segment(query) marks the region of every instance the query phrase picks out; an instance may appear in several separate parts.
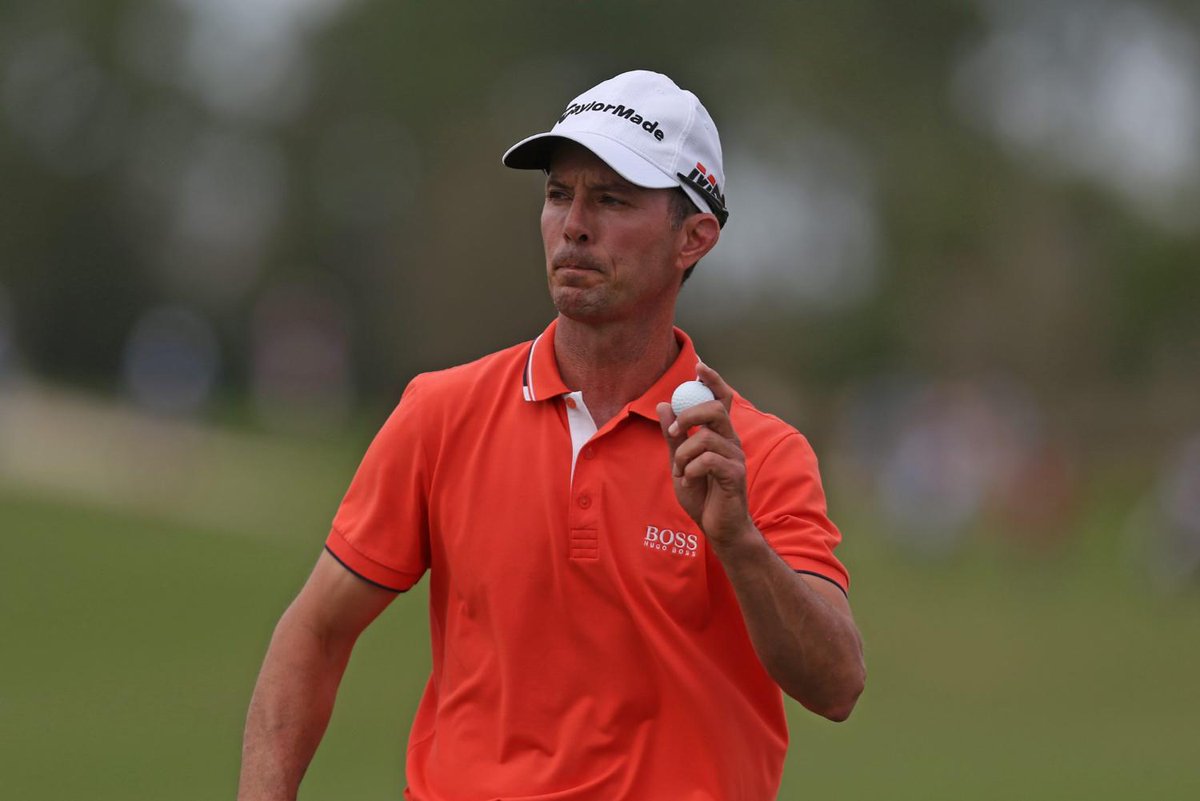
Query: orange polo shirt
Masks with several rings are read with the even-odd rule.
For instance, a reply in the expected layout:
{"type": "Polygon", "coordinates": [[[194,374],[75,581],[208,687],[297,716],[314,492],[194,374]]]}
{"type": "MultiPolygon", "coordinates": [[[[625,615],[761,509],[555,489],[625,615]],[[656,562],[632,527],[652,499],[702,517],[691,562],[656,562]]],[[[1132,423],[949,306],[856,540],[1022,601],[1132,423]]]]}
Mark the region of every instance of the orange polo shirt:
{"type": "MultiPolygon", "coordinates": [[[[432,672],[413,724],[408,749],[406,798],[418,801],[613,801],[621,799],[765,801],[776,797],[788,740],[781,692],[757,659],[724,569],[673,494],[667,452],[654,409],[679,383],[695,378],[696,353],[690,339],[676,328],[681,355],[656,384],[596,432],[580,395],[564,385],[554,357],[554,322],[539,338],[466,365],[416,377],[368,450],[333,523],[326,547],[344,566],[368,581],[403,592],[429,570],[432,672]]],[[[738,396],[731,415],[747,456],[750,513],[760,531],[792,569],[818,574],[846,590],[848,574],[832,553],[841,536],[828,518],[814,454],[802,434],[738,396]]]]}

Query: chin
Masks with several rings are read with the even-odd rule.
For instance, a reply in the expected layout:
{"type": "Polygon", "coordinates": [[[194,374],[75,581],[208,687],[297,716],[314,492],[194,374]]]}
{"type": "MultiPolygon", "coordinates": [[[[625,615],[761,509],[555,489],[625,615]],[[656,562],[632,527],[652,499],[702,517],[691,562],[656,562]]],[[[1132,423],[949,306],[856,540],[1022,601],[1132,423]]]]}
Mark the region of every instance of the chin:
{"type": "Polygon", "coordinates": [[[610,305],[601,293],[574,287],[565,287],[559,286],[551,289],[551,299],[556,309],[561,315],[580,322],[603,322],[611,317],[610,305]]]}

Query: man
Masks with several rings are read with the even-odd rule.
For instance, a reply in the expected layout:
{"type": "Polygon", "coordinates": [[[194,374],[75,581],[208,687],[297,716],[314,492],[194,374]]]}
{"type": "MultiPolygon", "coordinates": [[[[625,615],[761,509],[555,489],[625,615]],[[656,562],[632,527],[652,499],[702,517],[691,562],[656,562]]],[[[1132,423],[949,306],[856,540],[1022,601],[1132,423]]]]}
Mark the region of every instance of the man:
{"type": "Polygon", "coordinates": [[[250,707],[244,746],[240,799],[291,799],[324,731],[343,670],[357,636],[391,601],[429,571],[433,670],[409,737],[406,798],[422,801],[505,799],[704,799],[764,801],[777,793],[787,741],[781,688],[808,708],[835,721],[847,718],[865,682],[861,645],[846,597],[847,573],[832,553],[841,536],[828,519],[814,455],[799,432],[750,405],[698,359],[689,337],[673,326],[676,299],[685,276],[716,243],[726,216],[720,144],[712,120],[697,99],[662,75],[637,70],[605,81],[574,100],[551,131],[519,142],[503,158],[508,167],[547,170],[542,228],[549,288],[559,316],[539,338],[467,365],[416,377],[369,449],[335,518],[324,555],[275,631],[250,707]],[[674,415],[667,401],[678,383],[699,377],[717,397],[674,415]]]}

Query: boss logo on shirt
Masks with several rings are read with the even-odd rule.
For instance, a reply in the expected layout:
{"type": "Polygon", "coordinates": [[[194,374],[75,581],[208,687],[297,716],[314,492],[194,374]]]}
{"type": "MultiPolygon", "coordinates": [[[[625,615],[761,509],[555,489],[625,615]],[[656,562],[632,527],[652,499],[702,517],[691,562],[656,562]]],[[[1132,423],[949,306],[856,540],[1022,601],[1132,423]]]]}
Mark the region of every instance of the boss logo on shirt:
{"type": "Polygon", "coordinates": [[[696,557],[698,550],[699,538],[697,534],[671,530],[648,525],[644,537],[643,546],[651,549],[688,557],[696,557]]]}

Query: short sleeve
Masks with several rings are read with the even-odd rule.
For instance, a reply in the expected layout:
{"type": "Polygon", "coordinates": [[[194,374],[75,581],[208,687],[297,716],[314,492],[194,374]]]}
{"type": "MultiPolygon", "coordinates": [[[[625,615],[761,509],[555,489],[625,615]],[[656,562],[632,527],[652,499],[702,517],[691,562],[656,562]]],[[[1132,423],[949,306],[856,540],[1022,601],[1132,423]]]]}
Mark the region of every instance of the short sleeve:
{"type": "Polygon", "coordinates": [[[833,552],[841,540],[840,532],[829,518],[815,453],[803,435],[793,431],[777,442],[764,458],[749,486],[751,513],[756,526],[779,555],[796,571],[815,574],[836,584],[845,592],[849,586],[848,572],[833,552]]]}
{"type": "Polygon", "coordinates": [[[429,565],[428,508],[429,473],[424,441],[430,421],[424,419],[418,382],[415,378],[405,391],[399,403],[370,445],[338,509],[325,544],[328,551],[345,567],[369,582],[394,591],[405,591],[417,582],[429,565]]]}

